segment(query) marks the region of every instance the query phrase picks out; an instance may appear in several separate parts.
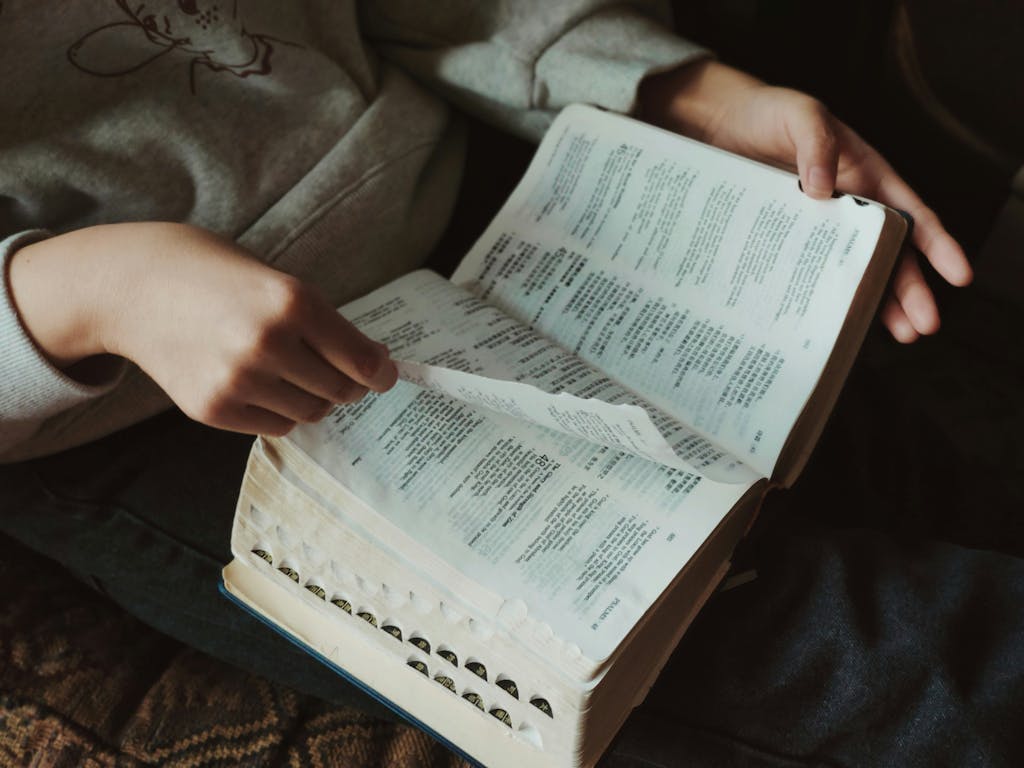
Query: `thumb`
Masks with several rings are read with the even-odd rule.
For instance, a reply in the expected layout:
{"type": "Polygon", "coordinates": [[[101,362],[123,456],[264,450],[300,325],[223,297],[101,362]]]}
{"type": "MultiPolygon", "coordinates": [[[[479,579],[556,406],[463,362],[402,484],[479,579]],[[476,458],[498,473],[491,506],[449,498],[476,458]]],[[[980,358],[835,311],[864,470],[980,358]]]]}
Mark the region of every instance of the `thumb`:
{"type": "Polygon", "coordinates": [[[798,173],[803,191],[813,198],[820,199],[828,198],[835,188],[838,160],[838,142],[831,115],[823,104],[812,98],[806,98],[786,114],[786,129],[795,150],[798,173]]]}

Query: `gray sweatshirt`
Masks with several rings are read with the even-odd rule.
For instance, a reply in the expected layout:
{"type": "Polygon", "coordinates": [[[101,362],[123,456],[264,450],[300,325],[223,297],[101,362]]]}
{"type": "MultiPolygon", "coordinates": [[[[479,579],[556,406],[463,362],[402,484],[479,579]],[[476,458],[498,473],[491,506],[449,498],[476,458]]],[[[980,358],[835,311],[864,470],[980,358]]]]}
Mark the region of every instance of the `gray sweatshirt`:
{"type": "Polygon", "coordinates": [[[526,137],[538,139],[561,106],[583,101],[626,113],[633,108],[637,86],[644,75],[673,68],[704,53],[669,32],[661,3],[596,0],[535,0],[516,2],[457,0],[114,0],[70,3],[53,0],[5,0],[0,7],[0,72],[4,105],[0,131],[0,391],[0,460],[10,461],[78,445],[145,418],[168,406],[169,400],[141,371],[129,365],[103,386],[85,386],[49,364],[26,333],[9,291],[7,264],[18,247],[39,238],[101,223],[147,220],[187,221],[233,238],[272,266],[315,283],[338,305],[422,264],[448,221],[461,175],[463,143],[455,106],[526,137]]]}

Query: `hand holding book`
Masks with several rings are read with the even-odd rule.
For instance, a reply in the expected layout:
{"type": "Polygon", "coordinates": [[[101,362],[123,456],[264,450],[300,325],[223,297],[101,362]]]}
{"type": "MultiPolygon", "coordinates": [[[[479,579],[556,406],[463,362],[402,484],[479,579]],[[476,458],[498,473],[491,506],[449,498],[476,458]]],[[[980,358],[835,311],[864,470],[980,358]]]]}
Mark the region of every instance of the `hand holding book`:
{"type": "MultiPolygon", "coordinates": [[[[730,151],[797,171],[806,194],[822,200],[837,190],[868,197],[910,214],[914,220],[913,242],[933,267],[950,285],[965,286],[971,282],[973,272],[960,246],[943,227],[938,217],[914,192],[883,157],[814,98],[794,90],[773,87],[728,66],[708,60],[646,79],[640,90],[640,111],[645,120],[730,151]]],[[[897,270],[892,289],[880,317],[897,342],[908,343],[939,329],[939,314],[933,294],[926,283],[915,254],[907,252],[897,270]]]]}
{"type": "Polygon", "coordinates": [[[81,380],[117,372],[108,365],[89,365],[119,356],[134,361],[193,419],[221,429],[257,434],[285,434],[298,422],[319,421],[334,404],[356,401],[369,391],[385,391],[398,377],[386,350],[350,325],[315,288],[261,263],[243,248],[204,229],[179,223],[133,222],[84,228],[26,245],[14,254],[9,271],[12,290],[22,320],[43,355],[81,380]]]}

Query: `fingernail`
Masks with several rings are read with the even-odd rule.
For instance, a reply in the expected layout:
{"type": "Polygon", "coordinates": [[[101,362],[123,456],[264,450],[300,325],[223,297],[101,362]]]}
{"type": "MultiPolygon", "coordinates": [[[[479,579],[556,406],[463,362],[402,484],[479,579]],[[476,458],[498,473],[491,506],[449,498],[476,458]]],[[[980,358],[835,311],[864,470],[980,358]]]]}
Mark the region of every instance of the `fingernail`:
{"type": "Polygon", "coordinates": [[[894,335],[897,341],[902,344],[909,344],[914,342],[918,339],[919,335],[910,322],[899,323],[898,330],[894,335]]]}
{"type": "Polygon", "coordinates": [[[387,367],[388,369],[386,377],[384,377],[380,385],[380,391],[386,391],[396,384],[399,377],[399,373],[396,365],[392,361],[387,367]]]}
{"type": "Polygon", "coordinates": [[[969,285],[973,281],[974,275],[972,267],[968,264],[964,264],[958,275],[956,275],[955,282],[952,283],[957,286],[962,287],[969,285]]]}
{"type": "Polygon", "coordinates": [[[818,167],[812,167],[808,175],[808,180],[809,192],[815,195],[824,197],[830,195],[832,190],[828,173],[824,168],[818,167]]]}
{"type": "Polygon", "coordinates": [[[377,343],[377,346],[381,348],[381,356],[373,361],[373,369],[363,371],[364,376],[371,382],[370,386],[373,391],[380,392],[390,389],[398,379],[398,371],[396,363],[391,359],[387,349],[384,345],[377,343]]]}

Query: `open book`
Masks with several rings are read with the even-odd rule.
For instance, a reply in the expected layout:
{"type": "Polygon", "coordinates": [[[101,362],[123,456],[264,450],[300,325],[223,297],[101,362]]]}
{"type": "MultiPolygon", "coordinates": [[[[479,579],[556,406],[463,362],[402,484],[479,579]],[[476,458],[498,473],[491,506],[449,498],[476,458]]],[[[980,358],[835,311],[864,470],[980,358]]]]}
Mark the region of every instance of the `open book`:
{"type": "Polygon", "coordinates": [[[321,423],[298,427],[286,439],[257,439],[245,474],[232,533],[233,560],[223,574],[225,592],[333,667],[476,761],[491,766],[588,766],[595,763],[629,713],[642,699],[695,614],[728,568],[730,556],[770,484],[789,485],[801,471],[830,411],[883,293],[908,226],[896,211],[847,195],[817,202],[800,193],[795,176],[591,107],[572,106],[554,121],[522,182],[449,281],[429,271],[412,272],[341,309],[364,333],[388,345],[402,375],[394,390],[334,409],[321,423]]]}

